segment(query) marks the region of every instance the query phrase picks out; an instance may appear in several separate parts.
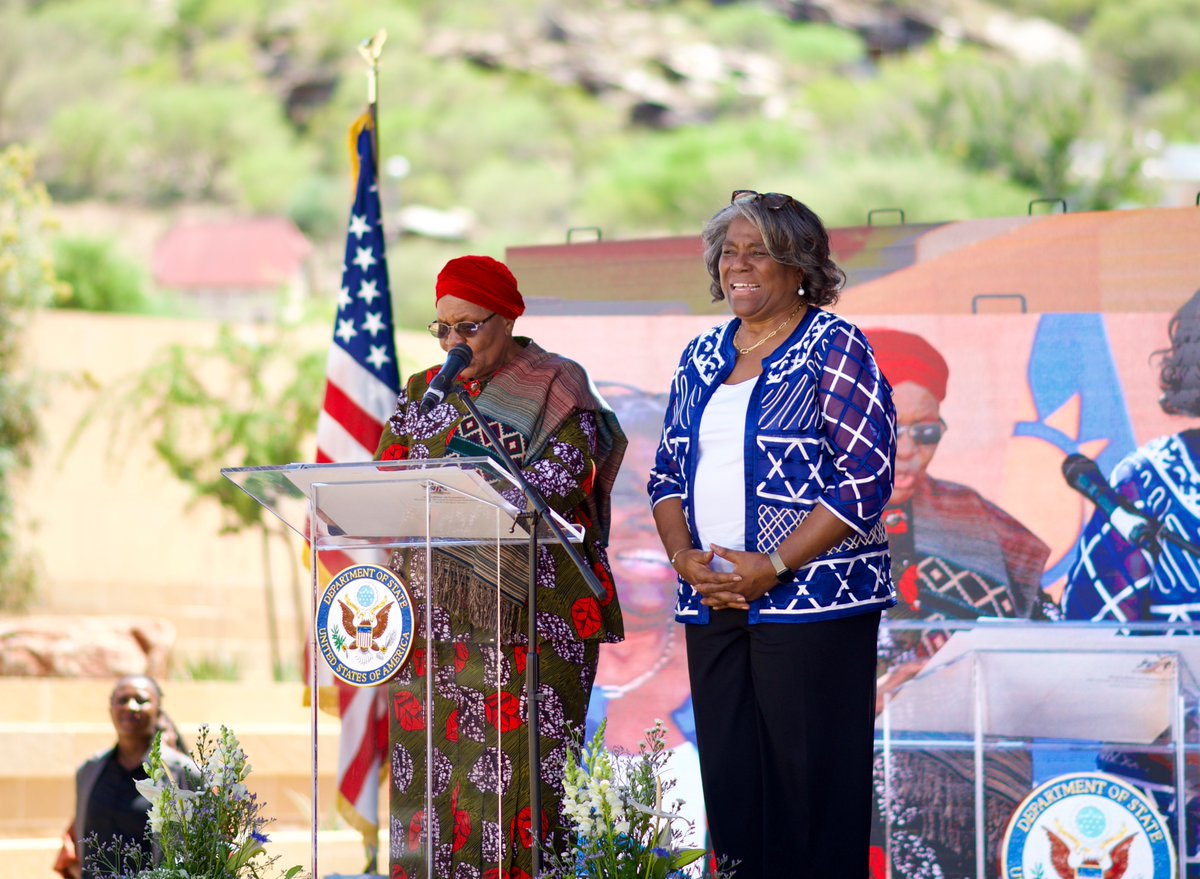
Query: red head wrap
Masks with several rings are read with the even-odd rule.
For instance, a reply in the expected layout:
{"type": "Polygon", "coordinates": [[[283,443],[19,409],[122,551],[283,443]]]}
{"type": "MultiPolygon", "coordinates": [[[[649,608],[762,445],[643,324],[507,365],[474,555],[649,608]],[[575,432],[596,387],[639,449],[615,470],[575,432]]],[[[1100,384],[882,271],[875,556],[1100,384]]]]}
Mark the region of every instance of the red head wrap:
{"type": "Polygon", "coordinates": [[[913,382],[926,389],[940,402],[945,400],[948,376],[948,367],[943,357],[930,343],[918,335],[906,332],[880,328],[882,329],[863,330],[874,352],[875,360],[880,370],[893,387],[907,381],[913,382]]]}
{"type": "Polygon", "coordinates": [[[436,301],[447,295],[451,295],[488,309],[505,318],[515,319],[525,311],[525,303],[518,289],[516,279],[505,264],[487,256],[469,255],[450,260],[438,275],[436,286],[436,301]]]}

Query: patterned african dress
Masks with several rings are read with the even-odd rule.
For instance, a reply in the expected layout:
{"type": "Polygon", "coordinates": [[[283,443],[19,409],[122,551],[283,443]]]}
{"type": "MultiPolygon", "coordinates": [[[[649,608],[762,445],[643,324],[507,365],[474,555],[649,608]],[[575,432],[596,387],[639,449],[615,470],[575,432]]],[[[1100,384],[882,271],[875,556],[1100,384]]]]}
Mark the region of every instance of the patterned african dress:
{"type": "MultiPolygon", "coordinates": [[[[538,835],[556,847],[566,842],[560,810],[562,766],[573,736],[582,731],[601,644],[623,639],[621,615],[605,549],[609,517],[608,496],[626,444],[614,415],[592,389],[582,368],[521,338],[522,352],[487,382],[468,381],[466,389],[513,459],[555,512],[586,527],[580,550],[605,587],[606,597],[597,600],[562,549],[542,544],[537,562],[541,816],[531,817],[525,678],[528,647],[524,607],[506,607],[497,644],[487,608],[495,606],[495,554],[491,554],[492,579],[468,552],[435,550],[434,657],[419,648],[390,685],[390,877],[410,879],[426,876],[432,851],[433,875],[442,879],[526,879],[532,875],[532,849],[538,835]],[[426,736],[433,739],[432,782],[435,816],[425,816],[426,736]],[[433,675],[433,706],[425,706],[426,676],[433,675]]],[[[381,438],[377,460],[495,456],[481,429],[456,393],[421,416],[418,406],[437,368],[411,377],[381,438]]],[[[425,606],[425,551],[394,551],[390,566],[410,582],[416,607],[425,606]]],[[[503,569],[517,571],[527,557],[527,546],[518,549],[503,569]]],[[[525,496],[512,490],[505,498],[523,509],[525,496]]]]}
{"type": "MultiPolygon", "coordinates": [[[[1040,577],[1050,549],[1013,518],[968,487],[927,477],[920,491],[906,504],[888,509],[884,515],[900,602],[886,613],[887,621],[965,619],[992,617],[1050,620],[1060,617],[1051,599],[1041,590],[1040,577]]],[[[890,811],[892,875],[915,879],[964,879],[975,875],[974,758],[972,751],[894,751],[890,811]]],[[[985,807],[987,863],[995,864],[1002,832],[1013,810],[1030,789],[1033,768],[1027,752],[999,752],[985,756],[985,807]]],[[[947,640],[951,632],[890,630],[885,625],[880,633],[879,674],[900,663],[930,658],[947,640]]],[[[883,757],[877,754],[875,770],[876,806],[872,846],[883,847],[885,807],[883,757]]]]}

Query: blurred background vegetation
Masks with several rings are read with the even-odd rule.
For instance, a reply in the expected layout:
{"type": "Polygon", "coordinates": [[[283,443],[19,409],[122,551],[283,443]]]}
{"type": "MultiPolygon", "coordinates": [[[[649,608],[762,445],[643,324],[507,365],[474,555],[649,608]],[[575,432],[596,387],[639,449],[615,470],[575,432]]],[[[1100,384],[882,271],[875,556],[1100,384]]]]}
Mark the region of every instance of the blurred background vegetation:
{"type": "MultiPolygon", "coordinates": [[[[392,248],[390,261],[400,322],[413,327],[426,321],[431,280],[445,258],[468,250],[502,256],[505,246],[561,242],[569,226],[600,226],[605,238],[694,233],[735,186],[788,191],[810,203],[831,225],[862,224],[872,208],[902,207],[909,223],[1025,213],[1035,197],[1065,198],[1072,211],[1161,204],[1165,193],[1144,167],[1166,144],[1200,142],[1200,0],[874,0],[453,0],[0,0],[0,147],[18,142],[35,150],[38,176],[66,217],[72,205],[100,203],[144,217],[198,205],[233,214],[283,214],[294,220],[325,256],[320,284],[333,299],[350,196],[345,131],[365,100],[364,66],[354,47],[386,28],[380,87],[382,187],[392,248]]],[[[133,248],[112,228],[76,228],[55,247],[56,263],[74,291],[59,306],[102,310],[159,311],[133,248]]]]}
{"type": "MultiPolygon", "coordinates": [[[[421,328],[431,316],[433,278],[446,259],[467,252],[502,256],[508,246],[563,242],[570,228],[599,227],[605,239],[694,234],[736,187],[790,192],[810,204],[832,226],[863,225],[872,209],[901,208],[910,224],[1027,213],[1035,199],[1063,199],[1071,212],[1193,203],[1200,169],[1200,0],[442,0],[0,0],[0,607],[27,604],[34,575],[11,535],[11,483],[28,466],[38,435],[39,385],[20,368],[22,332],[32,311],[44,307],[157,315],[181,312],[178,301],[154,286],[154,244],[181,218],[289,217],[311,241],[309,324],[331,322],[352,195],[346,131],[365,103],[365,66],[356,50],[362,41],[386,29],[380,72],[380,177],[395,311],[401,327],[421,328]],[[1191,155],[1181,188],[1164,169],[1191,155]]],[[[293,414],[287,427],[234,418],[237,431],[213,431],[213,449],[248,466],[304,458],[324,351],[303,349],[284,320],[275,339],[164,353],[164,360],[137,381],[165,380],[146,394],[204,419],[208,390],[182,382],[212,356],[253,378],[264,357],[288,361],[269,409],[293,414]],[[261,443],[263,431],[288,434],[291,452],[261,443]]],[[[202,477],[218,465],[182,459],[171,443],[155,442],[159,456],[201,498],[214,490],[202,477]]],[[[171,437],[181,413],[167,407],[156,423],[171,437]]]]}

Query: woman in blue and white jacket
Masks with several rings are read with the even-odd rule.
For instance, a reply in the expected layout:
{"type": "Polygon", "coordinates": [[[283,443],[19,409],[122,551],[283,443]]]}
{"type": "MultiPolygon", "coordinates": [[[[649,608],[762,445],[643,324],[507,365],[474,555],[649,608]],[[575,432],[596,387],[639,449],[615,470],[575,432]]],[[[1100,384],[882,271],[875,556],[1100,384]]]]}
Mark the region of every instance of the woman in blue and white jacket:
{"type": "Polygon", "coordinates": [[[660,537],[680,580],[675,619],[684,622],[698,747],[710,834],[716,855],[739,861],[737,879],[781,876],[824,879],[867,876],[871,802],[876,637],[881,611],[895,603],[885,532],[880,517],[892,491],[896,420],[890,392],[861,330],[820,308],[835,302],[845,276],[830,257],[827,231],[815,213],[788,195],[740,191],[703,229],[713,300],[727,300],[735,318],[701,335],[688,344],[676,370],[649,490],[660,537]]]}

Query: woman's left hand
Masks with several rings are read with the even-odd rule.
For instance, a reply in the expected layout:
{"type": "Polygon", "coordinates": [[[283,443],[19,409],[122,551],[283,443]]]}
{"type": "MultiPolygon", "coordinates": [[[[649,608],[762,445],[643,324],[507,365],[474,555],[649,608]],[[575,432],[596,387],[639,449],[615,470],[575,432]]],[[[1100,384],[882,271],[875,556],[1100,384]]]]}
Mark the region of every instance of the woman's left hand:
{"type": "Polygon", "coordinates": [[[714,544],[709,544],[713,553],[733,565],[733,573],[740,575],[742,580],[734,584],[696,584],[694,588],[703,596],[702,604],[714,610],[728,609],[747,610],[750,603],[763,595],[778,583],[777,576],[768,556],[764,553],[733,550],[714,544]]]}

